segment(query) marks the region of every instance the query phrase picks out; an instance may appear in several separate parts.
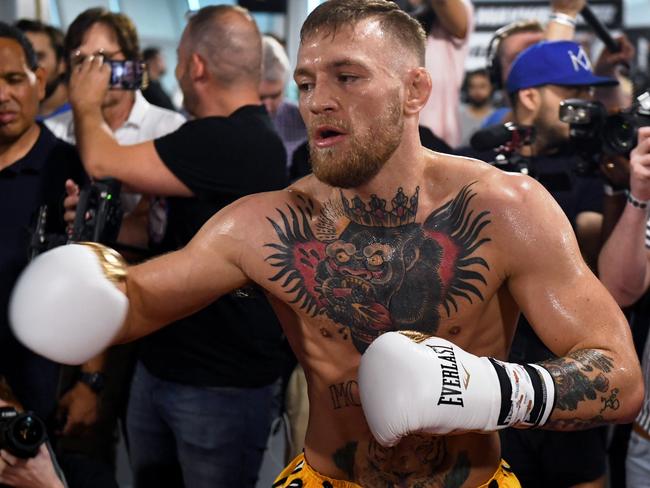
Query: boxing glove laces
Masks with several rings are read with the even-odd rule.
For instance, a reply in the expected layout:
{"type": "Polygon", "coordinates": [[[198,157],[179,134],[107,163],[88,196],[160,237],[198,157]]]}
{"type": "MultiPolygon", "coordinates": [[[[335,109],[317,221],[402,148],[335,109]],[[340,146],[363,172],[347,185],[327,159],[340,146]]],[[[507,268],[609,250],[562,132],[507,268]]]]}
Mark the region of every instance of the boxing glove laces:
{"type": "Polygon", "coordinates": [[[128,311],[128,298],[114,285],[126,279],[126,264],[117,252],[105,246],[94,243],[80,243],[61,246],[40,255],[30,263],[20,276],[12,292],[9,304],[9,321],[16,338],[33,351],[56,362],[67,364],[80,364],[95,356],[109,346],[119,331],[128,311]]]}
{"type": "Polygon", "coordinates": [[[441,435],[457,432],[473,431],[488,432],[511,426],[532,427],[543,425],[550,416],[555,401],[555,385],[549,372],[543,367],[533,364],[514,364],[487,357],[478,357],[465,351],[445,339],[433,337],[417,343],[399,332],[388,332],[375,339],[362,356],[359,369],[359,389],[361,402],[369,427],[379,443],[386,447],[395,445],[401,438],[412,433],[421,432],[441,435]]]}

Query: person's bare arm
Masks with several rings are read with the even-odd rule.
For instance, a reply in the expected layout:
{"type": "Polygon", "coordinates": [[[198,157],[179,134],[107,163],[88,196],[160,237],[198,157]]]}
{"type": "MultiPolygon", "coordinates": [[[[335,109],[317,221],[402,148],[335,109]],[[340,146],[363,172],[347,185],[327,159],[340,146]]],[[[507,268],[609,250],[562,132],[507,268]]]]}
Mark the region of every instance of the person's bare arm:
{"type": "MultiPolygon", "coordinates": [[[[548,41],[561,40],[573,40],[575,35],[575,27],[567,23],[550,19],[545,28],[544,37],[548,41]]],[[[586,5],[586,0],[550,0],[551,13],[566,15],[575,20],[581,9],[586,5]]]]}
{"type": "MultiPolygon", "coordinates": [[[[606,242],[600,254],[598,263],[600,276],[603,283],[621,306],[628,306],[637,301],[650,285],[650,253],[645,246],[645,235],[648,216],[647,210],[627,204],[611,235],[606,242]]],[[[639,142],[630,155],[630,183],[631,193],[637,200],[650,200],[650,126],[639,129],[639,142]]]]}
{"type": "Polygon", "coordinates": [[[133,191],[168,196],[192,196],[192,191],[172,173],[159,157],[152,141],[148,141],[134,145],[122,146],[115,139],[112,132],[104,120],[101,110],[101,104],[108,89],[108,84],[111,67],[103,63],[101,57],[90,56],[81,64],[73,68],[70,81],[70,101],[73,108],[77,146],[84,166],[89,175],[94,178],[113,177],[128,185],[133,191]]]}
{"type": "Polygon", "coordinates": [[[504,215],[510,232],[501,232],[498,243],[509,258],[507,270],[508,288],[540,339],[559,358],[542,363],[550,372],[556,386],[556,403],[546,428],[565,430],[587,428],[607,422],[627,422],[634,418],[644,396],[640,370],[627,322],[617,304],[583,261],[573,232],[564,214],[552,198],[536,181],[524,178],[512,187],[512,198],[504,215]]]}
{"type": "Polygon", "coordinates": [[[430,3],[438,19],[439,24],[447,33],[456,38],[460,39],[464,39],[470,34],[469,17],[467,7],[462,0],[429,0],[430,3]]]}
{"type": "Polygon", "coordinates": [[[222,295],[247,284],[249,279],[242,267],[242,255],[249,247],[243,235],[238,235],[236,229],[244,229],[253,210],[243,210],[247,202],[259,197],[255,196],[242,199],[221,211],[205,224],[188,245],[182,249],[130,268],[124,288],[130,303],[126,321],[114,343],[128,342],[151,333],[167,324],[198,311],[214,301],[222,295]]]}

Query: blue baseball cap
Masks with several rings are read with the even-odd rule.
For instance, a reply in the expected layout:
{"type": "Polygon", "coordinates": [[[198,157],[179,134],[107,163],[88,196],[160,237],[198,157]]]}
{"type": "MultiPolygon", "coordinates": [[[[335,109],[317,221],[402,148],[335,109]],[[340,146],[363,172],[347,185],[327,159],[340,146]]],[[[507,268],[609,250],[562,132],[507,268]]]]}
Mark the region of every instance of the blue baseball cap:
{"type": "Polygon", "coordinates": [[[590,60],[582,46],[575,42],[569,41],[544,41],[531,46],[519,54],[513,63],[505,85],[509,94],[522,89],[547,85],[578,86],[612,86],[618,84],[617,80],[607,77],[595,76],[592,71],[590,60]]]}

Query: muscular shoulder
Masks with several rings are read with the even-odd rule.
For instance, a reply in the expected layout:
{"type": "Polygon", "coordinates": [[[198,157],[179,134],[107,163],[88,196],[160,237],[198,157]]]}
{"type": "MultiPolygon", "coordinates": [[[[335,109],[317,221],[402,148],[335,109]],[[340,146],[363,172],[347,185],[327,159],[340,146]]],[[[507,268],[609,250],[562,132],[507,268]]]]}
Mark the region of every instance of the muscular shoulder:
{"type": "Polygon", "coordinates": [[[471,186],[473,196],[470,206],[474,212],[489,211],[491,238],[499,255],[503,257],[503,264],[520,259],[528,261],[532,249],[553,249],[574,241],[573,231],[564,213],[557,203],[541,184],[529,177],[519,173],[509,173],[476,160],[445,155],[443,162],[450,179],[449,186],[456,189],[471,186]]]}

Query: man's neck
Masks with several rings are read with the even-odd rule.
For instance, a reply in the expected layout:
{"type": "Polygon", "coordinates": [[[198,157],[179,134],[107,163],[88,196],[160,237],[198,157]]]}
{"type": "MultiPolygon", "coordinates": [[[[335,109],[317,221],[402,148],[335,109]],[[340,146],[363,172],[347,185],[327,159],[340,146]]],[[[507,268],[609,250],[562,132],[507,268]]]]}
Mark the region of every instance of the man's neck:
{"type": "Polygon", "coordinates": [[[128,118],[135,103],[135,92],[129,92],[126,96],[122,97],[119,102],[114,105],[109,106],[102,109],[102,114],[111,131],[115,132],[118,129],[125,123],[128,118]]]}
{"type": "Polygon", "coordinates": [[[59,83],[59,84],[50,97],[42,101],[39,108],[39,115],[44,117],[49,115],[56,111],[60,107],[68,101],[68,97],[67,88],[64,83],[59,83]]]}
{"type": "Polygon", "coordinates": [[[354,188],[342,190],[345,195],[356,195],[363,199],[369,199],[374,194],[388,198],[392,198],[400,186],[407,195],[411,195],[415,193],[417,187],[423,184],[422,177],[425,167],[430,160],[431,153],[420,144],[419,134],[417,130],[409,135],[405,130],[402,141],[397,149],[374,178],[365,184],[354,188]]]}
{"type": "Polygon", "coordinates": [[[10,166],[27,155],[38,139],[40,132],[40,126],[35,123],[17,139],[5,144],[0,142],[0,170],[10,166]]]}
{"type": "Polygon", "coordinates": [[[248,89],[239,87],[231,90],[217,89],[212,90],[208,89],[199,95],[199,103],[195,113],[193,115],[197,118],[203,118],[213,116],[218,116],[227,117],[240,108],[247,105],[261,105],[261,101],[257,89],[253,88],[248,89]]]}

